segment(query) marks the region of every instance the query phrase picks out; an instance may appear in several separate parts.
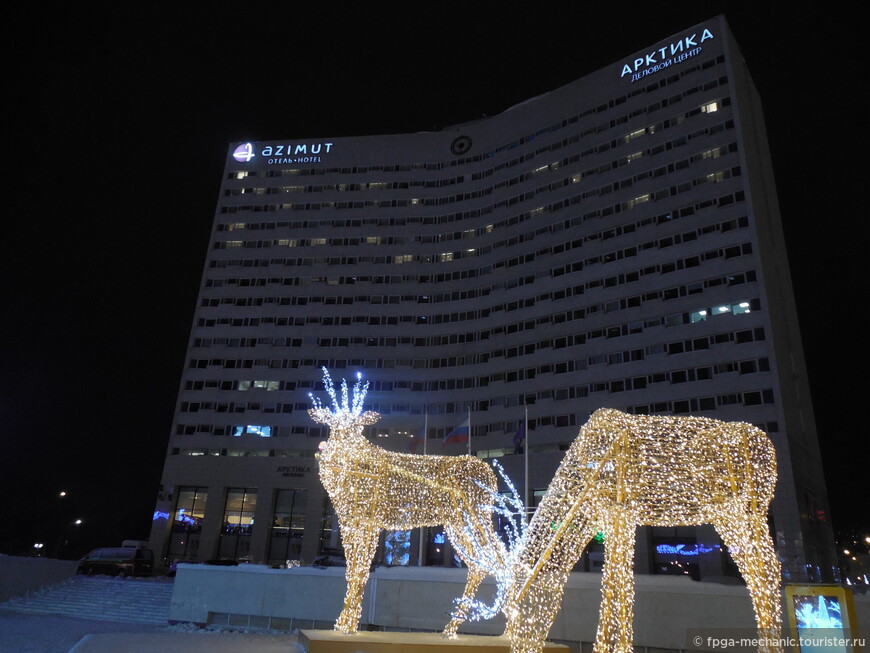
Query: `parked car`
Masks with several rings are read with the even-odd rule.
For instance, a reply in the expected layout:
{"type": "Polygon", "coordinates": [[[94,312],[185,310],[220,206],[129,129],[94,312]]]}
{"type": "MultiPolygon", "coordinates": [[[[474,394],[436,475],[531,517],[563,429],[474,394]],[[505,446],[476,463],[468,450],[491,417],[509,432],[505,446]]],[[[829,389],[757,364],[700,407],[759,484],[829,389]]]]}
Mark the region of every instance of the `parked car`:
{"type": "Polygon", "coordinates": [[[346,562],[343,550],[330,548],[324,548],[321,554],[315,557],[311,565],[317,568],[324,568],[332,566],[337,566],[342,567],[346,566],[346,562]]]}
{"type": "Polygon", "coordinates": [[[152,576],[154,564],[153,550],[134,547],[119,547],[117,548],[100,548],[92,551],[79,561],[77,573],[88,575],[104,574],[123,578],[129,576],[152,576]]]}

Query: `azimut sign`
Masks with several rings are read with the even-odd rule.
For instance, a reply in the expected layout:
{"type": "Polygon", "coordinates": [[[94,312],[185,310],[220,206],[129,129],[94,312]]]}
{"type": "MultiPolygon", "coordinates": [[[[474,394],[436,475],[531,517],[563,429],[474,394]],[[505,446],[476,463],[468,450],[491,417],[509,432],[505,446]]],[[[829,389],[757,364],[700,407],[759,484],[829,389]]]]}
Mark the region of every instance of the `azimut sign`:
{"type": "Polygon", "coordinates": [[[330,153],[333,143],[329,142],[315,143],[276,144],[260,145],[256,146],[250,143],[244,143],[235,148],[232,155],[235,160],[243,163],[247,163],[258,157],[268,164],[311,163],[317,163],[322,162],[322,155],[330,153]]]}
{"type": "Polygon", "coordinates": [[[623,78],[629,74],[632,83],[697,55],[703,50],[702,43],[715,37],[709,29],[705,28],[702,32],[685,36],[678,40],[635,59],[631,62],[623,65],[620,77],[623,78]]]}

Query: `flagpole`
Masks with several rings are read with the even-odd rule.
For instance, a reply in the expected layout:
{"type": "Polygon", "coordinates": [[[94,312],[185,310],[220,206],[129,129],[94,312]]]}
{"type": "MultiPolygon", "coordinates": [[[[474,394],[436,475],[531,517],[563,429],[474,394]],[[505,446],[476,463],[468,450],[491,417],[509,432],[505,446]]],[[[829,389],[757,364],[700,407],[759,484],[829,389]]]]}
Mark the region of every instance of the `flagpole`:
{"type": "Polygon", "coordinates": [[[472,432],[471,419],[471,407],[469,403],[468,407],[468,454],[470,457],[472,453],[471,444],[471,436],[472,432]]]}
{"type": "MultiPolygon", "coordinates": [[[[418,566],[423,567],[423,557],[425,542],[425,526],[420,527],[418,553],[418,566]]],[[[428,421],[428,407],[424,405],[424,425],[423,430],[424,440],[423,455],[427,454],[428,421]]]]}
{"type": "Polygon", "coordinates": [[[524,473],[525,485],[524,489],[525,493],[525,502],[526,516],[528,517],[530,511],[529,486],[529,460],[528,456],[529,450],[528,414],[528,407],[524,405],[524,473]]]}

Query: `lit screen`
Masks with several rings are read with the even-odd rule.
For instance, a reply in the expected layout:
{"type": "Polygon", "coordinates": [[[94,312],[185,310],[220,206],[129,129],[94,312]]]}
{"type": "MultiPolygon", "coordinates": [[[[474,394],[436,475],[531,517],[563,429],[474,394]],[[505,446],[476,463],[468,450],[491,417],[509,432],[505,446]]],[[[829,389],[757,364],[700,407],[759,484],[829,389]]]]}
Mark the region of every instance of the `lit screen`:
{"type": "Polygon", "coordinates": [[[829,643],[821,646],[813,646],[811,641],[815,638],[834,637],[844,637],[842,612],[839,597],[832,595],[802,595],[796,594],[793,596],[795,620],[799,635],[802,639],[800,649],[801,653],[848,653],[848,649],[843,646],[836,646],[829,643]]]}

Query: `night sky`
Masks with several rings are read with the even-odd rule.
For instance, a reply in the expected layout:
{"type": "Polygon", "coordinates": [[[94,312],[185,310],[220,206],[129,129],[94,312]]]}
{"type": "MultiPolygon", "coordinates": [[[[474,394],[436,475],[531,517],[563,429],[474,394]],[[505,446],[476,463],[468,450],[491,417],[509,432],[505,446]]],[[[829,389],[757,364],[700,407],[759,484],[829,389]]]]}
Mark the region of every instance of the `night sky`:
{"type": "Polygon", "coordinates": [[[123,538],[147,538],[228,143],[232,141],[332,137],[428,131],[498,113],[519,102],[554,89],[719,13],[725,13],[747,61],[764,105],[835,528],[870,527],[866,505],[867,434],[862,411],[867,385],[860,282],[867,239],[863,149],[865,134],[860,19],[836,3],[826,3],[824,13],[797,14],[793,3],[696,2],[660,3],[429,3],[418,9],[413,4],[253,3],[215,11],[219,3],[153,3],[45,11],[8,17],[7,55],[4,232],[0,425],[4,518],[0,524],[0,553],[12,553],[44,539],[51,548],[74,517],[85,520],[70,545],[115,545],[123,538]]]}

